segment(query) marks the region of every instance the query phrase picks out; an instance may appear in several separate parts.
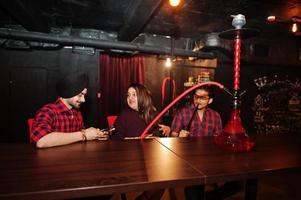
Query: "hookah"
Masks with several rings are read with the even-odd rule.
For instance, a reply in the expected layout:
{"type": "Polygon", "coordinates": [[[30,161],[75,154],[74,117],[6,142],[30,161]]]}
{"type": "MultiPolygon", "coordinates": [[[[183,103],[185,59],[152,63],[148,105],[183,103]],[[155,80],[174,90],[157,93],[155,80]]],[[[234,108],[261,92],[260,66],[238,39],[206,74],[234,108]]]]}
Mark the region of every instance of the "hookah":
{"type": "Polygon", "coordinates": [[[240,64],[241,42],[242,38],[245,39],[254,36],[258,35],[259,31],[255,29],[246,28],[242,28],[246,23],[245,16],[240,14],[236,15],[232,15],[233,19],[232,24],[235,28],[223,32],[219,34],[219,37],[226,39],[234,39],[234,89],[233,94],[221,84],[217,82],[210,81],[208,82],[200,83],[192,87],[185,91],[175,99],[164,109],[159,113],[156,117],[146,128],[141,135],[142,139],[146,137],[148,132],[153,125],[161,118],[164,113],[170,109],[173,105],[190,92],[199,87],[206,85],[212,85],[217,86],[221,89],[225,90],[232,98],[232,109],[230,119],[224,128],[222,133],[214,137],[214,143],[218,146],[225,150],[242,152],[249,151],[254,147],[254,142],[250,139],[245,130],[241,122],[240,112],[241,97],[246,91],[240,92],[240,64]]]}
{"type": "Polygon", "coordinates": [[[237,15],[233,15],[232,25],[236,29],[231,29],[220,33],[219,37],[226,39],[234,39],[234,77],[233,94],[226,90],[232,97],[232,110],[230,115],[230,119],[223,129],[223,132],[214,138],[214,143],[220,147],[227,150],[240,152],[249,151],[254,147],[254,142],[250,139],[245,130],[242,124],[240,114],[241,97],[246,91],[240,92],[240,64],[241,46],[241,42],[242,38],[245,39],[259,34],[259,30],[247,28],[241,28],[246,24],[246,20],[244,15],[239,14],[237,15]]]}

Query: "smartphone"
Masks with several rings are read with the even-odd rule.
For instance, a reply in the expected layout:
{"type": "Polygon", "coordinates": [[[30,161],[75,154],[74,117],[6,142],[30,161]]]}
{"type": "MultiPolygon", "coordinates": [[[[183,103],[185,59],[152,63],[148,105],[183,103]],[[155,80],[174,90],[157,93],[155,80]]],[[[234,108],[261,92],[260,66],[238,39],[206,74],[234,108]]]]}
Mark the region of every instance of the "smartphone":
{"type": "Polygon", "coordinates": [[[100,131],[107,132],[108,132],[109,135],[113,135],[112,134],[115,129],[115,127],[111,127],[109,128],[108,128],[100,130],[100,131]]]}

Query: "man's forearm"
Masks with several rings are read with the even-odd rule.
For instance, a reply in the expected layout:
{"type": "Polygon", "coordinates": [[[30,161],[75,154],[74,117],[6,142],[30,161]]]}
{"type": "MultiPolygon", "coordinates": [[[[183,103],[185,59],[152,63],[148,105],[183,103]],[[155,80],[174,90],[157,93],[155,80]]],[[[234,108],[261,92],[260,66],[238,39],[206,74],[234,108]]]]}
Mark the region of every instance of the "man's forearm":
{"type": "Polygon", "coordinates": [[[41,138],[37,141],[36,146],[39,148],[45,148],[49,147],[58,146],[69,144],[81,141],[83,141],[83,133],[80,131],[76,131],[78,132],[67,133],[57,132],[53,132],[46,135],[41,138]]]}

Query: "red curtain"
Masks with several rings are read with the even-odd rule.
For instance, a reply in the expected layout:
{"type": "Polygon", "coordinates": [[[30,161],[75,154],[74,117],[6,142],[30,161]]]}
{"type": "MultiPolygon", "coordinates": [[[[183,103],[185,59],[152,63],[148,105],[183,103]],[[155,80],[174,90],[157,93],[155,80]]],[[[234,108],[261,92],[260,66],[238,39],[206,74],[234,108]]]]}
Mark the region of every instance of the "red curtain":
{"type": "Polygon", "coordinates": [[[144,56],[116,56],[101,54],[99,58],[99,92],[100,96],[99,101],[98,111],[100,120],[100,127],[107,127],[106,116],[119,114],[124,105],[124,101],[126,89],[130,84],[134,82],[139,83],[144,83],[144,56]]]}

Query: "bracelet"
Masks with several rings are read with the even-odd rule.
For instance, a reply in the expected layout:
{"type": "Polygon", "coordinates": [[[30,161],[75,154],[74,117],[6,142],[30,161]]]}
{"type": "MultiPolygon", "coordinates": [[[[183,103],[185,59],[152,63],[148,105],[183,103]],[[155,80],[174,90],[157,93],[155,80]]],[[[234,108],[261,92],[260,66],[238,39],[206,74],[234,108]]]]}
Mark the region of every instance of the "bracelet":
{"type": "Polygon", "coordinates": [[[83,142],[87,141],[87,136],[86,138],[85,130],[83,128],[80,132],[82,133],[82,140],[83,142]]]}

